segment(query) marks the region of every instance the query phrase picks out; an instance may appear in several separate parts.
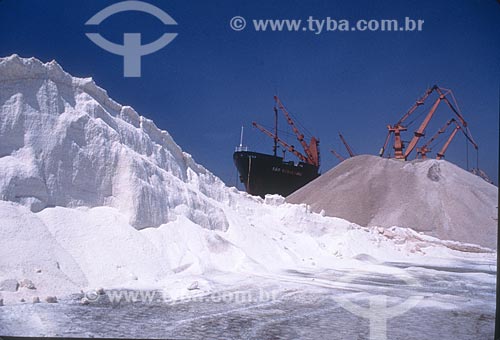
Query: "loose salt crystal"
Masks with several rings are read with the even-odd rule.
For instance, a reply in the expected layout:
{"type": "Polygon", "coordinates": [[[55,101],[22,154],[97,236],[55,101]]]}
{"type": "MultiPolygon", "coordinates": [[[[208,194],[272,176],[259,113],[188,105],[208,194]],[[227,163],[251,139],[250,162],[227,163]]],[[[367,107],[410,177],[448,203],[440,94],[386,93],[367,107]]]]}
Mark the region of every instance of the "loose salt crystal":
{"type": "Polygon", "coordinates": [[[32,289],[32,290],[36,289],[35,285],[34,284],[31,280],[27,279],[23,279],[20,283],[20,287],[23,287],[28,289],[32,289]]]}
{"type": "Polygon", "coordinates": [[[47,296],[45,299],[46,302],[49,303],[57,303],[58,301],[56,296],[47,296]]]}
{"type": "Polygon", "coordinates": [[[186,289],[190,290],[194,290],[199,289],[199,286],[198,281],[195,281],[186,289]]]}

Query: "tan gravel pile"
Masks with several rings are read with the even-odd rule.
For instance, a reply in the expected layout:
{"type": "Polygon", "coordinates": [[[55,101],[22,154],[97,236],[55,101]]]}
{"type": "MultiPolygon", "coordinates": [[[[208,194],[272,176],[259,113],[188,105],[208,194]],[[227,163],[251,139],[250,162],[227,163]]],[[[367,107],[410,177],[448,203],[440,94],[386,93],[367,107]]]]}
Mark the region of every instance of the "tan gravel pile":
{"type": "Polygon", "coordinates": [[[408,227],[439,238],[477,244],[496,249],[496,241],[498,210],[498,191],[497,187],[447,161],[429,160],[420,160],[405,162],[368,155],[361,155],[346,160],[304,187],[287,197],[287,203],[308,203],[315,212],[325,211],[326,215],[343,218],[363,226],[377,226],[388,227],[395,226],[408,227]]]}

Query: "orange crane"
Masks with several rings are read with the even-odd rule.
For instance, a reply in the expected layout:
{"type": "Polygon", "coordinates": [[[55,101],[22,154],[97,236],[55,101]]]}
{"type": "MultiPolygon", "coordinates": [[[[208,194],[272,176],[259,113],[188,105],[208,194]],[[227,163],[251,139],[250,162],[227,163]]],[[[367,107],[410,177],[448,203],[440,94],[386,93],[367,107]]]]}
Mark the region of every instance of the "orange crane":
{"type": "MultiPolygon", "coordinates": [[[[339,136],[347,151],[349,155],[349,157],[354,157],[355,155],[354,151],[351,148],[341,133],[339,131],[339,136]]],[[[345,158],[333,149],[331,149],[330,152],[341,162],[345,160],[345,158]]]]}
{"type": "Polygon", "coordinates": [[[252,122],[252,125],[257,128],[264,133],[275,140],[276,142],[280,144],[286,149],[291,152],[295,155],[302,161],[306,163],[308,163],[308,158],[295,149],[294,145],[290,145],[268,130],[259,124],[255,122],[252,122]]]}
{"type": "Polygon", "coordinates": [[[440,159],[444,158],[445,153],[451,142],[455,136],[459,129],[460,130],[461,128],[459,124],[457,123],[455,128],[450,135],[448,139],[445,143],[442,148],[437,154],[436,159],[440,160],[440,159]]]}
{"type": "Polygon", "coordinates": [[[436,84],[426,91],[424,95],[416,101],[414,105],[410,109],[396,124],[387,126],[389,131],[384,144],[380,151],[380,155],[382,157],[388,145],[391,135],[394,134],[394,158],[399,159],[407,160],[412,151],[414,150],[421,137],[425,136],[425,130],[435,113],[440,103],[444,101],[457,117],[466,136],[473,144],[478,145],[473,140],[467,127],[467,123],[459,112],[448,99],[447,95],[452,94],[451,90],[439,88],[436,84]],[[434,91],[438,93],[439,97],[435,101],[428,113],[418,128],[414,133],[414,135],[405,150],[404,145],[401,139],[401,132],[407,130],[407,127],[403,125],[407,118],[411,116],[419,106],[423,105],[427,99],[434,91]]]}
{"type": "Polygon", "coordinates": [[[388,145],[391,135],[394,134],[394,142],[395,158],[404,158],[403,151],[403,143],[401,139],[401,132],[408,130],[402,124],[417,108],[425,103],[425,101],[435,89],[437,86],[435,85],[427,90],[421,98],[417,99],[415,103],[397,123],[392,126],[387,124],[388,131],[389,130],[385,140],[384,145],[381,149],[379,155],[382,157],[388,145]]]}
{"type": "Polygon", "coordinates": [[[347,151],[350,157],[354,157],[355,155],[355,154],[351,148],[346,141],[342,134],[339,131],[339,136],[342,142],[346,148],[347,151]]]}
{"type": "Polygon", "coordinates": [[[449,126],[453,123],[455,124],[455,127],[445,143],[442,148],[437,154],[436,159],[443,159],[446,151],[459,130],[461,130],[466,138],[472,145],[478,151],[478,146],[473,139],[471,139],[469,135],[465,132],[459,123],[453,118],[444,123],[446,124],[438,130],[435,135],[428,140],[423,146],[417,149],[417,159],[420,155],[422,159],[426,159],[427,153],[431,151],[430,146],[441,134],[445,133],[449,126]]]}
{"type": "Polygon", "coordinates": [[[445,143],[442,148],[437,154],[437,155],[436,159],[440,160],[440,159],[444,158],[445,154],[446,151],[457,132],[460,130],[465,133],[464,134],[465,136],[477,151],[478,149],[478,145],[470,138],[468,134],[464,132],[463,128],[455,121],[454,122],[456,126],[445,143]]]}
{"type": "Polygon", "coordinates": [[[277,143],[280,143],[283,147],[291,152],[299,158],[303,162],[319,167],[320,163],[319,144],[319,139],[313,136],[308,145],[303,134],[299,131],[289,113],[281,101],[276,95],[274,98],[278,107],[283,113],[288,123],[291,127],[297,138],[304,150],[305,155],[296,150],[294,146],[287,143],[277,136],[277,109],[275,106],[275,134],[269,131],[254,121],[252,125],[260,130],[264,133],[273,138],[275,142],[274,153],[276,156],[277,143]]]}
{"type": "Polygon", "coordinates": [[[341,162],[345,160],[345,158],[334,150],[335,149],[331,149],[330,152],[341,162]]]}
{"type": "MultiPolygon", "coordinates": [[[[430,138],[422,147],[418,148],[417,149],[417,159],[419,156],[423,159],[427,159],[427,153],[431,152],[430,146],[441,134],[445,133],[448,127],[449,127],[454,121],[458,129],[460,127],[454,118],[452,118],[445,123],[445,125],[438,130],[435,135],[430,138]]],[[[454,138],[454,133],[453,136],[454,138]]]]}
{"type": "Polygon", "coordinates": [[[314,165],[319,167],[320,158],[319,151],[319,139],[312,136],[309,145],[304,139],[304,135],[299,131],[291,117],[289,113],[286,109],[281,101],[278,96],[274,96],[276,103],[285,116],[288,123],[291,127],[296,136],[298,141],[300,142],[307,156],[308,161],[307,163],[314,165]]]}

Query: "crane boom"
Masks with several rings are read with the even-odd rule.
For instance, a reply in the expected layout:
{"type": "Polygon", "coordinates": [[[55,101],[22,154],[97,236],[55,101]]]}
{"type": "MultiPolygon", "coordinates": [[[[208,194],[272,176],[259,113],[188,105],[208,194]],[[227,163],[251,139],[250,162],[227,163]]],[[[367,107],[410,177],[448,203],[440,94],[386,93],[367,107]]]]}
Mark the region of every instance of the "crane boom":
{"type": "Polygon", "coordinates": [[[442,99],[443,101],[444,96],[442,93],[437,100],[436,100],[425,118],[419,127],[417,131],[414,132],[414,136],[408,145],[406,150],[404,154],[404,159],[406,160],[411,152],[412,152],[421,137],[425,135],[425,130],[430,121],[434,115],[435,112],[441,101],[442,99]]]}
{"type": "Polygon", "coordinates": [[[456,124],[456,126],[454,130],[453,130],[445,144],[444,144],[442,148],[437,154],[437,155],[436,159],[440,160],[440,159],[444,158],[445,153],[451,142],[457,133],[461,128],[459,124],[456,124]]]}
{"type": "Polygon", "coordinates": [[[388,125],[388,130],[389,130],[386,136],[386,138],[383,147],[380,149],[379,154],[380,157],[383,157],[384,154],[389,142],[391,134],[390,125],[388,125]]]}
{"type": "Polygon", "coordinates": [[[461,130],[466,138],[473,146],[477,151],[478,145],[474,141],[459,123],[455,118],[451,118],[437,131],[435,135],[428,140],[422,147],[417,149],[419,154],[421,155],[422,159],[426,159],[426,154],[431,151],[429,147],[441,134],[445,133],[449,126],[453,123],[455,124],[455,127],[440,151],[437,154],[436,159],[440,159],[444,158],[445,153],[458,131],[461,130]]]}
{"type": "Polygon", "coordinates": [[[264,133],[275,140],[277,142],[281,144],[282,146],[295,155],[302,161],[307,163],[308,162],[308,158],[295,149],[294,145],[290,145],[271,132],[266,129],[262,126],[255,122],[252,122],[252,125],[257,128],[264,133]]]}
{"type": "MultiPolygon", "coordinates": [[[[449,92],[453,95],[451,90],[447,90],[444,100],[446,103],[455,114],[458,118],[462,126],[462,131],[465,136],[470,142],[474,147],[477,151],[478,146],[477,144],[474,140],[469,130],[467,122],[465,120],[461,114],[453,105],[446,96],[449,92]]],[[[438,88],[439,93],[441,94],[442,89],[438,88]]]]}
{"type": "Polygon", "coordinates": [[[426,100],[432,93],[434,91],[438,89],[438,85],[433,85],[433,86],[427,89],[423,96],[416,100],[415,104],[411,107],[395,125],[401,125],[418,107],[424,104],[426,100]]]}
{"type": "Polygon", "coordinates": [[[341,162],[345,160],[346,159],[334,150],[332,149],[329,151],[338,159],[340,160],[338,161],[342,161],[341,162]]]}
{"type": "Polygon", "coordinates": [[[308,161],[307,162],[314,165],[319,167],[319,148],[318,150],[319,140],[312,136],[309,146],[304,138],[304,135],[299,131],[289,113],[281,101],[278,96],[273,96],[277,104],[279,109],[283,112],[288,123],[290,125],[298,140],[302,146],[306,155],[308,161]]]}
{"type": "Polygon", "coordinates": [[[417,158],[419,154],[423,158],[421,159],[426,159],[427,157],[426,158],[427,153],[431,151],[429,147],[440,135],[444,133],[447,129],[454,121],[456,120],[453,118],[449,120],[436,132],[436,134],[429,139],[422,147],[418,148],[417,149],[417,158]]]}
{"type": "Polygon", "coordinates": [[[404,145],[401,139],[401,132],[408,130],[402,123],[415,112],[416,109],[424,104],[427,98],[438,88],[437,85],[433,85],[433,86],[427,89],[423,96],[417,99],[414,104],[402,117],[397,123],[392,126],[387,124],[388,132],[384,145],[381,149],[379,154],[382,158],[388,145],[389,140],[392,133],[394,133],[394,157],[397,159],[405,159],[403,151],[404,145]]]}
{"type": "Polygon", "coordinates": [[[446,96],[447,94],[451,93],[451,90],[446,90],[446,93],[443,93],[442,89],[438,87],[437,90],[437,91],[441,97],[442,95],[445,102],[455,114],[458,118],[463,127],[467,127],[467,123],[463,117],[460,113],[452,104],[448,99],[446,96]]]}
{"type": "Polygon", "coordinates": [[[354,157],[355,155],[355,154],[341,133],[339,131],[339,136],[342,142],[346,148],[350,157],[354,157]]]}
{"type": "Polygon", "coordinates": [[[414,136],[411,141],[406,150],[404,156],[405,160],[413,150],[421,137],[425,135],[425,129],[433,116],[437,108],[441,101],[444,101],[453,112],[456,116],[460,122],[460,124],[454,119],[453,121],[457,127],[452,134],[451,138],[448,143],[444,149],[442,157],[444,157],[444,153],[449,145],[449,143],[460,129],[461,129],[466,138],[469,140],[476,150],[479,149],[477,145],[470,134],[468,130],[467,123],[463,117],[457,109],[452,104],[447,97],[448,94],[452,93],[451,90],[446,90],[444,93],[442,88],[436,87],[439,97],[436,101],[417,131],[414,132],[414,136]]]}
{"type": "MultiPolygon", "coordinates": [[[[432,119],[440,103],[444,101],[457,118],[452,121],[461,126],[462,131],[466,137],[477,150],[477,145],[473,139],[467,126],[467,123],[458,109],[453,104],[447,96],[449,93],[454,98],[451,90],[438,87],[437,85],[433,85],[432,87],[428,88],[422,97],[418,99],[415,103],[403,116],[396,124],[387,126],[388,132],[383,146],[380,151],[379,155],[383,156],[389,142],[391,134],[394,134],[394,158],[407,160],[411,153],[415,148],[420,140],[425,134],[425,130],[432,119]],[[434,103],[417,130],[414,133],[414,135],[406,148],[401,138],[401,132],[408,130],[403,124],[415,111],[419,106],[423,105],[426,100],[435,90],[439,96],[434,103]]],[[[428,145],[429,144],[417,149],[417,158],[419,154],[425,159],[428,145]]],[[[449,126],[446,126],[441,133],[449,126]]],[[[431,143],[435,138],[430,141],[431,143]]]]}
{"type": "Polygon", "coordinates": [[[453,119],[453,123],[454,122],[456,127],[455,128],[452,132],[440,151],[437,154],[437,155],[436,159],[440,159],[444,158],[446,150],[447,150],[451,142],[454,138],[458,131],[461,130],[464,135],[468,141],[472,144],[475,149],[478,150],[478,146],[475,142],[464,129],[464,127],[457,122],[457,121],[453,119]]]}

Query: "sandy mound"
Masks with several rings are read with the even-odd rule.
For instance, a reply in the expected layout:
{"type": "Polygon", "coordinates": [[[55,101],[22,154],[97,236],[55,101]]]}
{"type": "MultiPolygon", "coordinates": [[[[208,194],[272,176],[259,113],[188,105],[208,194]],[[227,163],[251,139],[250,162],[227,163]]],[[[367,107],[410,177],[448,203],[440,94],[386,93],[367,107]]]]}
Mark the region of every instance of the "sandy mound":
{"type": "Polygon", "coordinates": [[[345,161],[288,197],[286,202],[295,203],[307,203],[317,212],[324,210],[327,215],[343,218],[364,226],[381,226],[385,227],[398,226],[409,227],[435,237],[477,244],[496,249],[498,188],[478,177],[446,161],[431,160],[404,162],[367,155],[361,155],[345,161]]]}

